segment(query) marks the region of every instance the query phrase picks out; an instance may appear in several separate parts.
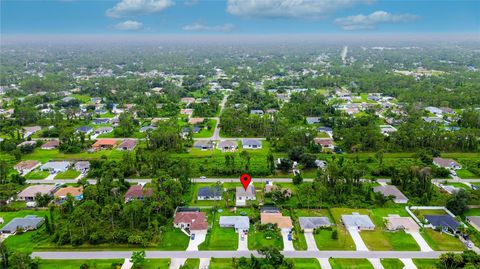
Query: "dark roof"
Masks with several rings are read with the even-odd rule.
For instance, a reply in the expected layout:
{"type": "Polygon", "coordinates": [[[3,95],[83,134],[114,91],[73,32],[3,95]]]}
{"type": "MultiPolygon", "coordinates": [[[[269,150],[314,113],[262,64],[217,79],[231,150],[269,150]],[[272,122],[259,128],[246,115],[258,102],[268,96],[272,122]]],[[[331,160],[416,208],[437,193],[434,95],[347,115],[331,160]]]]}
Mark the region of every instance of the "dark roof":
{"type": "Polygon", "coordinates": [[[331,127],[321,126],[323,127],[318,127],[317,130],[319,132],[333,132],[333,129],[331,127]]]}
{"type": "Polygon", "coordinates": [[[271,206],[265,206],[261,208],[261,212],[264,213],[280,213],[280,211],[277,207],[271,206]]]}
{"type": "Polygon", "coordinates": [[[200,210],[199,208],[193,207],[178,207],[176,211],[177,212],[199,212],[200,210]]]}
{"type": "Polygon", "coordinates": [[[21,228],[25,230],[30,229],[36,229],[40,226],[43,221],[43,218],[38,217],[34,215],[30,215],[22,218],[15,218],[11,220],[8,224],[3,227],[0,231],[4,233],[15,233],[17,229],[17,228],[21,228]]]}
{"type": "Polygon", "coordinates": [[[424,215],[425,219],[431,224],[436,227],[440,227],[449,228],[455,231],[459,228],[459,224],[452,216],[448,215],[424,215]]]}
{"type": "Polygon", "coordinates": [[[83,132],[85,133],[90,131],[94,129],[93,128],[88,126],[82,126],[78,128],[77,127],[77,131],[83,132]]]}
{"type": "Polygon", "coordinates": [[[132,139],[127,139],[123,141],[119,146],[119,148],[133,149],[137,145],[137,141],[132,139]]]}
{"type": "Polygon", "coordinates": [[[197,196],[213,197],[217,197],[222,195],[222,190],[220,187],[216,186],[211,186],[213,187],[203,187],[198,190],[198,192],[197,196]]]}

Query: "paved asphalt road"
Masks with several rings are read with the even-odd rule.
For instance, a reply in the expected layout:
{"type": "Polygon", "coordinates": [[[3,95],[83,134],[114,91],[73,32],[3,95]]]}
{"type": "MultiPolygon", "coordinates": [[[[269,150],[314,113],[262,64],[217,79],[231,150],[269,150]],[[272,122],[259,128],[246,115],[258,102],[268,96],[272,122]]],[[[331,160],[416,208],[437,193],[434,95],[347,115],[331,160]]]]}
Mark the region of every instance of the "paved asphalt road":
{"type": "MultiPolygon", "coordinates": [[[[372,258],[416,258],[421,259],[425,258],[432,259],[438,258],[443,252],[436,251],[432,252],[408,251],[282,251],[283,255],[288,258],[372,258]]],[[[210,258],[214,257],[217,258],[248,257],[252,254],[256,256],[260,257],[257,251],[146,251],[146,258],[210,258]]],[[[130,258],[133,252],[129,251],[80,251],[66,252],[60,251],[58,252],[33,252],[31,257],[38,257],[44,259],[99,259],[130,258]]]]}

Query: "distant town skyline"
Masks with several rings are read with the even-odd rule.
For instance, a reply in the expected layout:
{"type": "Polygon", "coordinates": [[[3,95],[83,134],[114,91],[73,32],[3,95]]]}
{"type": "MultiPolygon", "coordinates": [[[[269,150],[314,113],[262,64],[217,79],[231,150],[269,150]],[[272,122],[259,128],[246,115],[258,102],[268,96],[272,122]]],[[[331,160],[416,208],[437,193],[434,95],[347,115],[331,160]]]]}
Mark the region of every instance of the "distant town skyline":
{"type": "Polygon", "coordinates": [[[15,1],[0,1],[1,9],[1,35],[188,35],[239,35],[332,34],[339,34],[343,35],[365,33],[373,34],[386,33],[449,33],[456,34],[467,33],[480,34],[480,1],[413,1],[351,0],[256,0],[228,0],[224,1],[180,0],[147,0],[89,1],[85,0],[15,1]]]}

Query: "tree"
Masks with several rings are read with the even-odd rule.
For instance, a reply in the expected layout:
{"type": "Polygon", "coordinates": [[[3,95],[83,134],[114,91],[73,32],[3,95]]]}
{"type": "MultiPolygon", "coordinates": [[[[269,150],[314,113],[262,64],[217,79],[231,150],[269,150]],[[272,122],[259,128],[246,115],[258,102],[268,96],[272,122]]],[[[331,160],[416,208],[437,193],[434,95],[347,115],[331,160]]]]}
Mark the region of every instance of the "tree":
{"type": "Polygon", "coordinates": [[[144,263],[145,259],[145,250],[140,250],[142,251],[134,251],[132,254],[132,258],[131,256],[130,262],[132,262],[134,268],[141,268],[141,265],[144,263]]]}
{"type": "Polygon", "coordinates": [[[293,184],[295,185],[299,185],[303,183],[303,177],[299,174],[301,173],[296,173],[293,178],[292,181],[293,184]]]}
{"type": "Polygon", "coordinates": [[[9,269],[31,269],[32,260],[30,256],[30,253],[24,252],[12,252],[9,258],[8,263],[9,269]]]}
{"type": "Polygon", "coordinates": [[[464,189],[460,189],[460,190],[452,195],[449,199],[446,204],[446,207],[456,215],[461,215],[466,211],[468,210],[469,192],[465,191],[464,189]]]}
{"type": "Polygon", "coordinates": [[[281,160],[280,158],[280,163],[278,164],[278,168],[283,172],[285,173],[289,171],[292,167],[293,163],[290,159],[282,158],[281,160]]]}

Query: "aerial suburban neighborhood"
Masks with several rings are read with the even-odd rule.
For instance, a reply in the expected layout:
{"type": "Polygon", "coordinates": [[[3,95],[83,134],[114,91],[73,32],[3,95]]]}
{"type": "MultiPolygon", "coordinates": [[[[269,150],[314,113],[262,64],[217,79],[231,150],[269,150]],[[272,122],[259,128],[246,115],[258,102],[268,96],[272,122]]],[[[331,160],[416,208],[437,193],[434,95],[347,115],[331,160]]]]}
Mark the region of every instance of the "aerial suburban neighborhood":
{"type": "Polygon", "coordinates": [[[478,1],[410,1],[407,8],[394,1],[229,0],[225,1],[159,0],[63,1],[0,1],[0,269],[167,269],[295,269],[462,269],[480,268],[480,36],[478,32],[478,1]],[[433,18],[453,16],[447,21],[433,18]]]}

